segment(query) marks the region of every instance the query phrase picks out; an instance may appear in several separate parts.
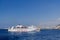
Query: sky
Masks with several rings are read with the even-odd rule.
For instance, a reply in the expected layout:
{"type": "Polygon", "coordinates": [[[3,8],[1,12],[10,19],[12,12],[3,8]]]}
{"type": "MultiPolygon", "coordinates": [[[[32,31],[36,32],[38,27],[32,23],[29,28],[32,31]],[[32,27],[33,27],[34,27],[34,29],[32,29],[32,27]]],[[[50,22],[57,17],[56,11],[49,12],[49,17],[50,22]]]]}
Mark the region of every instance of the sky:
{"type": "MultiPolygon", "coordinates": [[[[60,23],[60,0],[0,0],[0,28],[3,28],[8,27],[14,25],[20,24],[27,25],[43,25],[44,26],[43,29],[45,26],[46,25],[55,25],[60,23]]],[[[52,26],[52,28],[53,28],[53,27],[52,26]]]]}

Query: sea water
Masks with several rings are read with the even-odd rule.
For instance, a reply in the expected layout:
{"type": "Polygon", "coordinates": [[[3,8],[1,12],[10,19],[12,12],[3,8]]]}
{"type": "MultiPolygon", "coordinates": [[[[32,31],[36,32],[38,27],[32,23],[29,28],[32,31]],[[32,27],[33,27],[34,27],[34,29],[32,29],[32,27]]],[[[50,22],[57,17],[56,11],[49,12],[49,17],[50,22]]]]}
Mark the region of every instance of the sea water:
{"type": "Polygon", "coordinates": [[[60,30],[51,29],[45,30],[47,29],[43,29],[38,32],[32,32],[26,33],[14,32],[8,32],[8,30],[6,29],[0,29],[0,40],[60,40],[60,30]]]}

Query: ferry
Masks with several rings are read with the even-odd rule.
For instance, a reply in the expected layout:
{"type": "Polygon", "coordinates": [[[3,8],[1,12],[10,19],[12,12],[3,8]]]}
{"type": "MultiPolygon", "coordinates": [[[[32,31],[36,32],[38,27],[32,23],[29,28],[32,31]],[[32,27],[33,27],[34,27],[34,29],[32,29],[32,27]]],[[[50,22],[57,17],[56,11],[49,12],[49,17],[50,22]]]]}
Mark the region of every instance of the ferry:
{"type": "Polygon", "coordinates": [[[16,27],[12,26],[11,28],[8,28],[8,31],[11,32],[27,32],[38,31],[36,32],[40,31],[40,27],[32,26],[34,25],[28,26],[27,27],[22,25],[17,25],[16,27]]]}

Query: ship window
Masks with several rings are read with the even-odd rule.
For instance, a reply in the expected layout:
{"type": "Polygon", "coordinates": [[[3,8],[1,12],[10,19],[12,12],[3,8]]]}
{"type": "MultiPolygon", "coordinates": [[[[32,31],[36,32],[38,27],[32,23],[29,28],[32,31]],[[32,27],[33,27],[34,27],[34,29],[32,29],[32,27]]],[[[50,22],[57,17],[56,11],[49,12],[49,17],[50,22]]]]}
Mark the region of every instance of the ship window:
{"type": "Polygon", "coordinates": [[[19,28],[21,27],[16,27],[19,28]]]}
{"type": "Polygon", "coordinates": [[[23,28],[28,28],[26,27],[20,27],[23,28]]]}

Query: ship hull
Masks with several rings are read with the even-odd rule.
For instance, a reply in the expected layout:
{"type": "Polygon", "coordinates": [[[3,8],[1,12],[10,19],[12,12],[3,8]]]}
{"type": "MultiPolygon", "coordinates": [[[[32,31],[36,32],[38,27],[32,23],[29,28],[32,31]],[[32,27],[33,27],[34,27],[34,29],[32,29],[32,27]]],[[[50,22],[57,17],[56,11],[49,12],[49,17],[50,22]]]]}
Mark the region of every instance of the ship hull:
{"type": "Polygon", "coordinates": [[[8,29],[9,32],[30,32],[37,31],[37,32],[41,30],[39,28],[35,28],[29,29],[30,28],[26,29],[8,29]]]}

